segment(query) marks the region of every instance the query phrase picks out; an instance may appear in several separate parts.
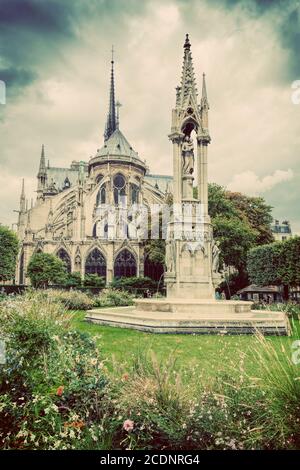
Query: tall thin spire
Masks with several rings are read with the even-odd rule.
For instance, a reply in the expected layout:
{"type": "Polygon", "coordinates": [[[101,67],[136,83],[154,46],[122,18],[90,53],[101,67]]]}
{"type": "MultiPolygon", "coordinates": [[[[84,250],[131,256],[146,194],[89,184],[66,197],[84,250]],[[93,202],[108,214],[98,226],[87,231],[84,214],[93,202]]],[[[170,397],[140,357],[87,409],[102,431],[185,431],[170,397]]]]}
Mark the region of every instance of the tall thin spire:
{"type": "Polygon", "coordinates": [[[112,45],[111,71],[110,88],[109,108],[106,125],[105,127],[104,138],[105,141],[109,138],[116,129],[117,128],[116,109],[115,99],[114,78],[114,50],[112,45]]]}
{"type": "Polygon", "coordinates": [[[24,177],[22,180],[22,186],[20,200],[20,212],[24,213],[26,210],[26,201],[25,192],[25,188],[24,177]]]}
{"type": "Polygon", "coordinates": [[[208,117],[209,105],[207,96],[206,83],[205,74],[203,73],[202,89],[201,106],[201,110],[202,128],[205,135],[209,140],[207,141],[210,141],[209,132],[209,121],[208,117]]]}
{"type": "Polygon", "coordinates": [[[206,84],[205,73],[203,73],[202,88],[201,106],[202,107],[207,106],[209,108],[207,96],[206,84]]]}
{"type": "Polygon", "coordinates": [[[47,172],[45,155],[45,151],[44,144],[43,144],[40,158],[39,169],[37,177],[38,182],[37,193],[37,199],[42,199],[44,190],[46,186],[47,176],[47,172]]]}
{"type": "Polygon", "coordinates": [[[191,46],[188,33],[186,35],[185,42],[183,47],[184,49],[184,54],[182,71],[181,84],[179,88],[177,88],[177,101],[176,105],[182,107],[186,105],[189,97],[192,96],[196,104],[197,101],[197,90],[195,77],[192,59],[191,50],[191,46]]]}
{"type": "Polygon", "coordinates": [[[39,170],[39,174],[44,174],[46,170],[46,163],[45,156],[45,152],[44,143],[42,146],[40,161],[39,170]]]}

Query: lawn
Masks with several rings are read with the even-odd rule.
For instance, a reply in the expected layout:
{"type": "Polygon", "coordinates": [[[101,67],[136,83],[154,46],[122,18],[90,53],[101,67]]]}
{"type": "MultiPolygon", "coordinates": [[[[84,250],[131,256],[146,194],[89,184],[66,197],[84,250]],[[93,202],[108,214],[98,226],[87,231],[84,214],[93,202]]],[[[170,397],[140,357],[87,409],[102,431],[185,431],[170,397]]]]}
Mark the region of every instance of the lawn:
{"type": "MultiPolygon", "coordinates": [[[[232,374],[238,374],[241,367],[250,375],[259,376],[260,372],[255,351],[260,347],[256,336],[248,335],[221,336],[217,335],[182,335],[145,333],[128,329],[103,326],[84,322],[85,312],[74,312],[73,325],[79,331],[88,332],[97,338],[97,343],[102,352],[103,356],[107,361],[107,367],[112,372],[118,374],[129,370],[137,356],[142,352],[148,352],[153,351],[160,360],[167,360],[171,356],[176,357],[178,368],[183,368],[198,374],[205,380],[209,381],[221,372],[232,374]]],[[[299,321],[292,320],[293,332],[292,337],[281,337],[271,336],[267,339],[273,343],[277,351],[281,352],[284,346],[287,351],[291,350],[290,345],[294,340],[300,338],[300,326],[299,321]]]]}

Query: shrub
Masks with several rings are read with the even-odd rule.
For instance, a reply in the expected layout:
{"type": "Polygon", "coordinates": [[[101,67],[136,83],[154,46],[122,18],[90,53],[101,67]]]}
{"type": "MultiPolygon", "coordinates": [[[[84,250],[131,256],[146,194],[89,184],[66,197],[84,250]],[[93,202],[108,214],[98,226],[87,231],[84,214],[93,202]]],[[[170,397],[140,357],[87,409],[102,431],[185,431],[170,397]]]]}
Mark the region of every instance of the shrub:
{"type": "Polygon", "coordinates": [[[73,273],[69,273],[66,280],[65,285],[66,287],[70,287],[77,288],[81,287],[82,283],[82,281],[81,276],[79,272],[75,272],[73,273]]]}
{"type": "Polygon", "coordinates": [[[145,289],[156,290],[157,286],[157,283],[153,280],[147,277],[124,277],[120,278],[116,278],[112,281],[111,286],[113,288],[123,289],[128,290],[141,289],[145,289]]]}
{"type": "Polygon", "coordinates": [[[96,346],[89,336],[69,329],[70,318],[59,303],[54,303],[46,298],[31,293],[11,303],[8,301],[1,304],[1,315],[0,336],[6,340],[6,363],[0,370],[0,447],[7,449],[60,449],[91,448],[97,444],[99,449],[106,438],[103,425],[108,407],[105,403],[105,390],[108,385],[103,369],[103,364],[96,346]]]}
{"type": "Polygon", "coordinates": [[[134,305],[133,296],[127,292],[115,289],[104,289],[94,300],[94,307],[102,307],[125,306],[134,305]]]}
{"type": "Polygon", "coordinates": [[[269,285],[282,285],[284,288],[284,294],[285,300],[288,300],[290,287],[299,285],[300,281],[300,237],[297,236],[281,242],[276,242],[269,245],[265,245],[251,249],[248,254],[247,269],[249,273],[249,277],[251,282],[260,286],[269,285]]]}
{"type": "Polygon", "coordinates": [[[44,293],[50,302],[56,302],[62,303],[65,308],[71,310],[87,310],[93,307],[94,303],[92,297],[86,293],[76,290],[69,290],[71,291],[49,289],[44,293]]]}
{"type": "Polygon", "coordinates": [[[98,287],[100,288],[105,287],[106,282],[104,277],[101,277],[96,274],[86,274],[84,280],[84,286],[89,287],[98,287]]]}
{"type": "Polygon", "coordinates": [[[66,281],[67,277],[67,273],[65,263],[60,259],[54,255],[45,253],[35,253],[31,258],[29,262],[27,270],[27,274],[29,277],[32,285],[37,288],[46,287],[50,285],[63,285],[66,281]]]}

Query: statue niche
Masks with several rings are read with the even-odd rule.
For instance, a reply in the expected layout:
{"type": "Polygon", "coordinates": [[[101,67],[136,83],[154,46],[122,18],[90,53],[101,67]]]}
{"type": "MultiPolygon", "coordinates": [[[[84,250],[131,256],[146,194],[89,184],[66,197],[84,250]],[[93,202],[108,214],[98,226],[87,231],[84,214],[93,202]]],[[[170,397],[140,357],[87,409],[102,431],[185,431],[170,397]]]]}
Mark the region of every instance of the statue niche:
{"type": "Polygon", "coordinates": [[[194,147],[192,139],[189,135],[186,135],[183,142],[182,147],[182,167],[183,175],[192,175],[194,171],[194,147]]]}

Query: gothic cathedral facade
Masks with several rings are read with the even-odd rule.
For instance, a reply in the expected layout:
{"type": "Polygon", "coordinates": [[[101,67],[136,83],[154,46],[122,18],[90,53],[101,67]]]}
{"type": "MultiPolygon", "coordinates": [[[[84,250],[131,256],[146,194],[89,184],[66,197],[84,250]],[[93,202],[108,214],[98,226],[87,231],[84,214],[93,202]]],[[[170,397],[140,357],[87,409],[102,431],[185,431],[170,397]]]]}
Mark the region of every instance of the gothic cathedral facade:
{"type": "Polygon", "coordinates": [[[27,284],[26,270],[31,257],[36,251],[54,254],[61,258],[65,263],[69,272],[79,272],[84,279],[85,274],[97,274],[105,278],[108,284],[114,277],[131,276],[158,275],[145,257],[144,250],[145,240],[128,214],[133,203],[148,207],[152,204],[162,204],[171,190],[172,178],[167,176],[150,174],[145,161],[141,159],[127,140],[119,128],[119,119],[116,112],[114,77],[114,62],[112,58],[111,69],[109,107],[103,145],[88,162],[72,162],[69,168],[58,168],[47,165],[44,145],[42,148],[37,179],[37,197],[35,203],[29,208],[26,199],[23,180],[17,229],[21,245],[16,272],[16,283],[27,284]],[[114,217],[110,217],[111,208],[115,208],[114,217]]]}

